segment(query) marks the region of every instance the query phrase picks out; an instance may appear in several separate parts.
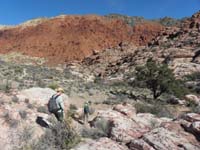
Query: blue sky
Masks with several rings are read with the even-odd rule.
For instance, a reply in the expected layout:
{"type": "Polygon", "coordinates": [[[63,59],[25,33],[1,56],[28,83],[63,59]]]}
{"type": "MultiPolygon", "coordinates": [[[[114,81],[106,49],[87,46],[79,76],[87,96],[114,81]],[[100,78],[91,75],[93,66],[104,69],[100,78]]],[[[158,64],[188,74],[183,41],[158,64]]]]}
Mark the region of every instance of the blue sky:
{"type": "Polygon", "coordinates": [[[56,16],[62,14],[82,14],[80,15],[89,14],[94,14],[103,15],[111,13],[115,13],[127,15],[132,16],[142,16],[149,19],[155,18],[159,18],[167,16],[176,18],[180,18],[190,16],[194,13],[200,10],[200,0],[0,0],[0,24],[10,25],[13,24],[18,24],[30,19],[41,17],[49,17],[56,16]]]}

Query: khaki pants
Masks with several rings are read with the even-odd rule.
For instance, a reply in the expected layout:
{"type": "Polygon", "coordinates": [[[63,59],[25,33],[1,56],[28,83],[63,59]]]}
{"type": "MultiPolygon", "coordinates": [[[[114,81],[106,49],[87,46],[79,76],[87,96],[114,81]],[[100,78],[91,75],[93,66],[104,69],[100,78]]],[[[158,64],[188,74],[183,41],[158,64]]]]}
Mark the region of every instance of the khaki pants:
{"type": "Polygon", "coordinates": [[[64,114],[63,111],[58,111],[55,113],[54,114],[58,121],[62,122],[64,118],[64,114]]]}
{"type": "Polygon", "coordinates": [[[90,113],[84,113],[84,123],[87,123],[88,122],[89,114],[90,113]]]}

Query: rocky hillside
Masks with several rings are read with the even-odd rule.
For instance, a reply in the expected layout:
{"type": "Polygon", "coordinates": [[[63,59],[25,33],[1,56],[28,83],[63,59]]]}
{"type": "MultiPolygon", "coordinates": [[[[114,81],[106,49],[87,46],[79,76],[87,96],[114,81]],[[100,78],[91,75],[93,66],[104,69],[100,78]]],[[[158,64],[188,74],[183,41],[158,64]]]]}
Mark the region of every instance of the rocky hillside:
{"type": "MultiPolygon", "coordinates": [[[[128,73],[134,70],[135,66],[144,64],[148,58],[152,57],[159,62],[166,63],[173,69],[176,76],[182,77],[185,75],[200,71],[199,59],[200,35],[200,26],[199,28],[200,20],[200,13],[195,13],[192,17],[185,20],[177,27],[168,27],[164,30],[145,47],[136,47],[127,43],[124,43],[120,46],[108,49],[106,49],[103,53],[99,53],[92,56],[88,58],[84,59],[83,63],[92,68],[94,68],[93,72],[97,75],[104,76],[108,75],[108,76],[113,74],[115,77],[118,73],[119,76],[124,76],[128,73]],[[105,64],[100,67],[95,67],[99,62],[105,64]],[[114,57],[109,57],[112,53],[114,57]]],[[[134,27],[139,33],[141,28],[134,27]]]]}
{"type": "Polygon", "coordinates": [[[119,44],[125,41],[132,43],[136,45],[146,45],[156,34],[162,30],[162,26],[158,24],[146,23],[134,28],[126,24],[123,20],[117,19],[108,19],[107,17],[93,16],[64,16],[64,15],[49,19],[45,18],[32,20],[22,24],[15,27],[2,27],[0,30],[0,53],[19,52],[26,55],[32,56],[43,57],[48,59],[52,63],[62,63],[74,60],[80,60],[87,56],[91,55],[95,51],[100,51],[106,48],[110,48],[119,44]]]}
{"type": "MultiPolygon", "coordinates": [[[[78,150],[173,150],[200,150],[200,144],[200,72],[200,11],[191,17],[186,19],[179,25],[165,28],[154,22],[142,22],[132,27],[122,20],[104,17],[92,16],[62,16],[50,19],[45,18],[33,20],[15,27],[3,27],[0,31],[0,49],[1,53],[13,52],[0,55],[0,141],[0,147],[4,150],[22,149],[37,150],[61,150],[65,149],[78,150]],[[58,123],[53,115],[49,114],[46,104],[50,96],[55,93],[54,89],[60,86],[63,87],[65,92],[63,96],[65,103],[65,123],[58,123]],[[157,69],[152,63],[149,67],[155,69],[148,75],[155,74],[152,82],[139,82],[137,66],[143,66],[149,58],[156,61],[158,66],[164,65],[157,69]],[[83,104],[88,100],[92,101],[88,123],[84,123],[83,110],[83,104]],[[158,97],[154,97],[151,84],[156,83],[158,89],[166,91],[158,97]],[[44,65],[47,61],[51,63],[69,62],[52,68],[44,65]],[[164,82],[156,79],[160,72],[171,76],[161,76],[164,82]],[[180,97],[173,91],[182,92],[180,97]],[[83,61],[67,62],[75,59],[83,61]],[[179,86],[174,86],[171,81],[179,86]]],[[[139,74],[147,74],[148,68],[139,74]]],[[[145,81],[150,79],[147,75],[145,81]]]]}
{"type": "Polygon", "coordinates": [[[158,118],[153,115],[149,114],[136,114],[135,109],[130,105],[127,104],[123,105],[117,105],[110,109],[106,111],[99,111],[99,114],[92,121],[94,128],[98,128],[97,122],[105,121],[112,122],[112,126],[110,126],[110,130],[108,132],[109,138],[101,138],[97,140],[88,141],[83,144],[81,144],[74,150],[86,150],[84,149],[92,150],[94,149],[99,150],[103,149],[108,150],[106,149],[121,150],[167,150],[171,149],[172,150],[181,149],[192,150],[196,150],[200,149],[199,142],[195,139],[193,135],[186,132],[188,131],[194,134],[198,135],[199,131],[199,127],[198,116],[200,115],[194,114],[188,114],[179,119],[175,120],[171,120],[168,118],[158,118]]]}

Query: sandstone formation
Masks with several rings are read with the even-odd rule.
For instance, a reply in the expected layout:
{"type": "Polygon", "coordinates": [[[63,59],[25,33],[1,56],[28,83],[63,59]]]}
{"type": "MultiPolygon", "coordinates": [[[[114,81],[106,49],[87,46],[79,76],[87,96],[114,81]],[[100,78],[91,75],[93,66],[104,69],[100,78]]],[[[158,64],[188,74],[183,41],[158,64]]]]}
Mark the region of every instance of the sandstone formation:
{"type": "Polygon", "coordinates": [[[123,20],[117,19],[109,19],[105,17],[88,15],[89,16],[59,16],[54,18],[48,19],[44,18],[32,20],[20,25],[13,27],[3,27],[0,31],[0,53],[4,53],[17,52],[27,55],[32,56],[43,57],[48,59],[49,63],[63,63],[75,60],[81,60],[85,57],[91,55],[95,51],[100,51],[106,48],[110,48],[119,44],[126,41],[133,43],[137,45],[145,45],[155,36],[162,30],[162,26],[156,23],[149,23],[142,24],[133,28],[125,23],[123,20]]]}

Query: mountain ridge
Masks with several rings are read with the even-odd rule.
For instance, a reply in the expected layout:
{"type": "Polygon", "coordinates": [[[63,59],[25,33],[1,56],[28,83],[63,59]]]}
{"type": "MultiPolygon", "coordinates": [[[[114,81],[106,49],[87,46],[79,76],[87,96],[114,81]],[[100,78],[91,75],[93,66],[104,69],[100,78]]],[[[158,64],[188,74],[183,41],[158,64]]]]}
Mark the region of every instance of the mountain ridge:
{"type": "Polygon", "coordinates": [[[25,22],[21,25],[15,27],[9,28],[3,28],[0,32],[0,53],[19,52],[26,55],[39,57],[43,57],[48,59],[50,64],[53,63],[63,63],[75,60],[81,60],[87,56],[91,55],[95,51],[100,51],[103,49],[113,47],[118,45],[123,42],[127,42],[132,43],[136,45],[145,45],[163,29],[163,26],[157,23],[147,22],[144,23],[144,27],[140,24],[133,27],[130,26],[121,19],[110,19],[106,17],[102,16],[91,15],[83,16],[78,16],[60,16],[49,19],[37,19],[25,22]],[[137,33],[136,29],[139,29],[137,33]],[[144,31],[146,35],[143,34],[144,31]]]}

